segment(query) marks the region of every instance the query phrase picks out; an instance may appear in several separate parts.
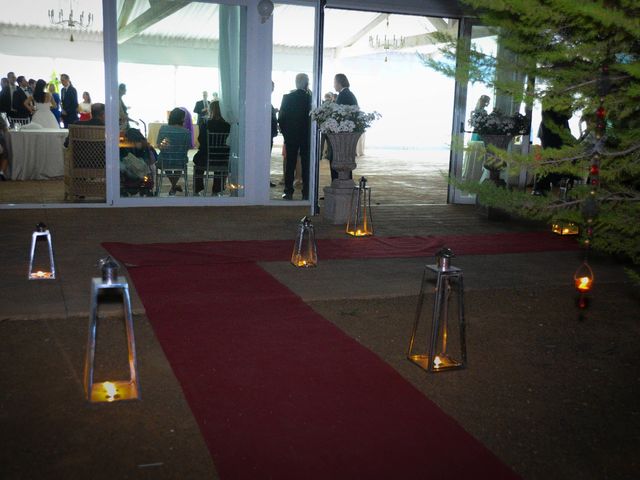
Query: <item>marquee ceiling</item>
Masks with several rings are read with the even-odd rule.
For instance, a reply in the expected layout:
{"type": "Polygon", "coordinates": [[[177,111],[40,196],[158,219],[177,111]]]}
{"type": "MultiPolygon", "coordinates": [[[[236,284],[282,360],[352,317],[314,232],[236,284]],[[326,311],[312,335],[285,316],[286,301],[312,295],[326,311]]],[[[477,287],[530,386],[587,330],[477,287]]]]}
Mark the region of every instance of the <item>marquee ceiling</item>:
{"type": "MultiPolygon", "coordinates": [[[[166,40],[173,39],[182,43],[191,41],[204,42],[217,40],[219,33],[217,18],[219,5],[212,3],[183,0],[117,0],[119,43],[134,39],[147,43],[153,39],[166,44],[166,40]]],[[[419,43],[430,44],[429,35],[433,31],[450,29],[453,25],[446,20],[422,17],[327,9],[325,19],[325,48],[343,48],[371,35],[385,35],[421,38],[419,43]],[[389,26],[385,25],[388,16],[389,26]]],[[[274,16],[274,27],[273,38],[276,45],[296,47],[312,47],[314,42],[313,33],[313,9],[290,5],[277,4],[274,16]]],[[[66,0],[32,0],[27,8],[22,8],[18,2],[12,2],[3,8],[3,17],[0,21],[7,27],[27,27],[24,31],[49,32],[53,35],[69,29],[50,26],[47,11],[52,7],[56,13],[61,8],[68,14],[70,1],[66,0]]],[[[93,25],[79,35],[92,36],[102,32],[102,0],[71,0],[75,18],[79,17],[81,10],[94,15],[93,25]]]]}

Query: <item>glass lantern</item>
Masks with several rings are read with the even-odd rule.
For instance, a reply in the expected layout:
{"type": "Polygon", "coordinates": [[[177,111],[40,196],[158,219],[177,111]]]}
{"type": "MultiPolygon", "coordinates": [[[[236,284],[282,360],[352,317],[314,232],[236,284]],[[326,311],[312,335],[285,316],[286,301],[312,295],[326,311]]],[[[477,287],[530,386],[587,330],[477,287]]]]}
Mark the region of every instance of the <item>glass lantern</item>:
{"type": "Polygon", "coordinates": [[[295,267],[304,268],[316,267],[318,262],[317,253],[317,246],[315,238],[314,228],[310,220],[305,216],[300,221],[296,238],[291,258],[291,262],[295,267]]]}
{"type": "Polygon", "coordinates": [[[579,235],[579,229],[578,225],[572,222],[561,221],[557,221],[552,224],[552,232],[561,235],[579,235]]]}
{"type": "Polygon", "coordinates": [[[465,329],[463,273],[461,269],[450,265],[450,260],[454,255],[450,249],[444,248],[436,254],[437,264],[425,266],[414,324],[407,353],[407,359],[429,373],[464,368],[466,364],[466,344],[465,329]],[[421,320],[431,312],[431,323],[421,320]],[[434,295],[426,295],[433,289],[434,295]]]}
{"type": "Polygon", "coordinates": [[[55,264],[52,243],[52,239],[50,231],[44,223],[41,222],[36,225],[36,229],[32,234],[29,265],[28,280],[50,280],[56,278],[55,264]],[[38,244],[43,242],[40,241],[45,239],[48,249],[49,266],[45,266],[40,262],[36,260],[36,253],[38,244]]]}
{"type": "Polygon", "coordinates": [[[131,304],[128,284],[126,278],[118,275],[119,265],[110,257],[100,260],[101,272],[101,277],[93,278],[91,285],[91,302],[89,328],[84,371],[84,383],[87,400],[92,403],[111,402],[123,400],[135,400],[140,398],[139,384],[137,368],[137,362],[131,304]],[[105,290],[120,293],[122,297],[128,352],[128,359],[130,375],[129,380],[111,380],[98,383],[94,383],[94,372],[99,299],[99,294],[105,290]]]}
{"type": "Polygon", "coordinates": [[[371,216],[371,189],[367,185],[367,178],[361,177],[358,185],[353,187],[351,198],[350,214],[346,229],[346,234],[357,237],[364,236],[369,236],[373,235],[373,224],[371,216]]]}

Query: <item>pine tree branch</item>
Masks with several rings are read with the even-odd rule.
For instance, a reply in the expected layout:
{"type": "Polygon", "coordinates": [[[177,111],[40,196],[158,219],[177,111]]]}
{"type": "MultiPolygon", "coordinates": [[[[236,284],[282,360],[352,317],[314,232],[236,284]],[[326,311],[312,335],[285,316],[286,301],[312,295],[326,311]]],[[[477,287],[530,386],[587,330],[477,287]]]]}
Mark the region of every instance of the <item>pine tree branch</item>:
{"type": "Polygon", "coordinates": [[[608,152],[602,151],[598,153],[600,153],[604,156],[611,157],[615,157],[627,155],[634,152],[635,151],[640,150],[640,143],[635,145],[634,145],[625,150],[617,152],[608,152]]]}
{"type": "MultiPolygon", "coordinates": [[[[590,85],[595,84],[601,80],[599,79],[595,79],[573,85],[565,88],[559,92],[561,93],[565,93],[590,85]]],[[[609,81],[613,82],[614,81],[622,80],[632,78],[631,75],[623,75],[615,77],[609,77],[609,81]]]]}
{"type": "Polygon", "coordinates": [[[628,155],[636,151],[640,150],[640,143],[633,145],[625,150],[612,152],[608,152],[603,149],[606,138],[603,138],[582,154],[577,156],[559,159],[553,159],[540,162],[540,165],[559,165],[568,162],[572,162],[586,158],[588,158],[596,153],[606,157],[614,158],[628,155]]]}

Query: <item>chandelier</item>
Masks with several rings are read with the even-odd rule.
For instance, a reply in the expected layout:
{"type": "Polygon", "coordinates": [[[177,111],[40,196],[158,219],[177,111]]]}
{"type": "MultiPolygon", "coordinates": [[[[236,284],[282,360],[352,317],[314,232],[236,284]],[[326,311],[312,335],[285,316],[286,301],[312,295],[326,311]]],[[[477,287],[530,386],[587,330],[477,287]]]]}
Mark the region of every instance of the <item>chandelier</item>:
{"type": "Polygon", "coordinates": [[[391,35],[389,32],[389,15],[387,15],[386,20],[386,28],[385,33],[382,38],[378,35],[374,36],[369,36],[369,44],[371,48],[378,49],[383,49],[385,52],[385,62],[389,61],[387,55],[389,50],[396,50],[404,48],[405,44],[405,38],[402,36],[391,35]]]}
{"type": "MultiPolygon", "coordinates": [[[[88,13],[85,23],[85,13],[83,10],[78,19],[74,19],[74,11],[70,0],[70,5],[68,17],[64,14],[63,8],[58,11],[57,20],[54,9],[48,10],[48,16],[51,24],[58,26],[65,26],[69,28],[88,28],[93,22],[93,13],[88,13]]],[[[74,40],[73,33],[71,33],[70,40],[72,43],[74,40]]]]}

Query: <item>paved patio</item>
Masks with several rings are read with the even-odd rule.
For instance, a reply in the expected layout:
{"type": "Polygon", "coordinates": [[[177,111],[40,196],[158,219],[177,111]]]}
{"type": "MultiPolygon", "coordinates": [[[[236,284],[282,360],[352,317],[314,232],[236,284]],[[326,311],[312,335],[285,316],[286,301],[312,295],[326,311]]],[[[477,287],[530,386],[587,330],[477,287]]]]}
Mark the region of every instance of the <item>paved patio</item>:
{"type": "MultiPolygon", "coordinates": [[[[296,270],[285,261],[260,264],[334,324],[372,350],[525,478],[638,478],[640,474],[640,417],[637,400],[640,390],[637,315],[640,299],[624,275],[623,265],[605,256],[591,259],[598,281],[585,317],[579,320],[571,281],[580,259],[579,252],[465,256],[453,260],[464,269],[467,291],[469,369],[429,376],[404,359],[422,268],[431,258],[325,261],[320,251],[320,266],[313,270],[296,270]]],[[[0,320],[0,477],[10,479],[57,478],[217,478],[215,468],[180,388],[144,314],[143,307],[133,289],[142,401],[89,406],[83,399],[82,372],[88,321],[89,280],[98,274],[95,261],[105,254],[100,242],[117,241],[141,243],[222,240],[293,239],[298,219],[309,211],[303,207],[267,207],[219,208],[206,207],[5,211],[0,218],[2,257],[0,320]],[[59,279],[49,282],[26,281],[28,247],[33,226],[43,220],[53,233],[59,279]]],[[[524,231],[546,227],[520,222],[489,222],[471,206],[435,205],[431,206],[378,206],[373,209],[377,235],[448,235],[524,231]]],[[[120,372],[124,344],[116,310],[107,310],[102,337],[101,371],[120,372]]],[[[341,238],[345,233],[318,217],[313,220],[320,238],[341,238]]]]}

